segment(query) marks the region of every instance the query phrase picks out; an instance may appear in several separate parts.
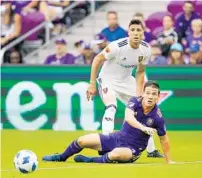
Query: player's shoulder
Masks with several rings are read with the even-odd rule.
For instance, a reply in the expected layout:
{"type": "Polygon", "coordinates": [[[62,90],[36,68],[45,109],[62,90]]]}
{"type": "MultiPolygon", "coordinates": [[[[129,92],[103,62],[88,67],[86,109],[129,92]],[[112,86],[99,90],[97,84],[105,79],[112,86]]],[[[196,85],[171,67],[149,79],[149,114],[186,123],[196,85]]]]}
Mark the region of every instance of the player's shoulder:
{"type": "Polygon", "coordinates": [[[149,43],[147,43],[147,42],[142,40],[140,43],[140,45],[142,48],[149,49],[150,47],[149,43]]]}
{"type": "Polygon", "coordinates": [[[140,48],[144,53],[146,56],[150,55],[151,53],[151,48],[149,44],[150,43],[144,42],[146,41],[141,41],[140,44],[140,48]]]}
{"type": "Polygon", "coordinates": [[[142,97],[138,97],[134,96],[135,97],[132,97],[129,101],[136,103],[141,103],[142,99],[142,97]]]}
{"type": "Polygon", "coordinates": [[[157,106],[156,112],[155,115],[156,119],[161,120],[163,120],[163,115],[159,107],[157,106]]]}
{"type": "Polygon", "coordinates": [[[122,38],[117,40],[111,43],[117,44],[115,45],[119,48],[120,48],[129,44],[128,39],[128,37],[124,38],[122,38]]]}

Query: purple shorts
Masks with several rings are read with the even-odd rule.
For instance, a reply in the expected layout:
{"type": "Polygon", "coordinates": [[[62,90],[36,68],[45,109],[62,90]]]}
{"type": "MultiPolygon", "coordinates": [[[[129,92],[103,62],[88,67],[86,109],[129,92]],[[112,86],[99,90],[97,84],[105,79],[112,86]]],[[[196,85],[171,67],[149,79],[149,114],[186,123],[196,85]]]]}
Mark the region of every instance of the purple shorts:
{"type": "Polygon", "coordinates": [[[108,135],[99,134],[100,136],[101,145],[102,149],[102,152],[109,152],[116,148],[121,147],[126,147],[131,149],[133,156],[132,160],[130,161],[134,162],[135,161],[140,157],[141,153],[136,147],[132,146],[129,145],[127,141],[127,139],[125,133],[121,132],[115,132],[113,133],[112,133],[108,135]]]}

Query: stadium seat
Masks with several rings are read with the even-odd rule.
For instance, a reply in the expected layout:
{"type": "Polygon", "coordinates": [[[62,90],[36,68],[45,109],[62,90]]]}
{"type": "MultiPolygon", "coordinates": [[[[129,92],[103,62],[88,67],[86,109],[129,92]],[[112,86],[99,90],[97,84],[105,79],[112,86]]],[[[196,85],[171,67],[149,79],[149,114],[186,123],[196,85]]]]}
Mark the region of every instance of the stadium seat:
{"type": "Polygon", "coordinates": [[[175,17],[179,12],[183,11],[182,8],[182,7],[184,3],[184,1],[171,1],[167,6],[167,10],[175,17]]]}
{"type": "Polygon", "coordinates": [[[156,38],[157,38],[158,34],[163,31],[163,26],[160,26],[156,28],[152,31],[152,35],[156,38]]]}
{"type": "Polygon", "coordinates": [[[156,12],[152,14],[147,18],[147,20],[145,22],[147,27],[152,31],[156,28],[159,27],[163,26],[162,25],[162,20],[165,15],[172,15],[171,13],[167,12],[156,12]]]}
{"type": "Polygon", "coordinates": [[[200,15],[202,19],[202,1],[197,1],[195,4],[195,8],[196,12],[198,12],[200,15]]]}
{"type": "MultiPolygon", "coordinates": [[[[34,28],[45,20],[44,15],[41,13],[37,11],[36,12],[30,13],[26,14],[28,15],[22,16],[22,30],[21,35],[22,35],[28,32],[29,31],[34,28]]],[[[29,36],[26,40],[37,40],[37,36],[39,32],[37,32],[29,36]]]]}

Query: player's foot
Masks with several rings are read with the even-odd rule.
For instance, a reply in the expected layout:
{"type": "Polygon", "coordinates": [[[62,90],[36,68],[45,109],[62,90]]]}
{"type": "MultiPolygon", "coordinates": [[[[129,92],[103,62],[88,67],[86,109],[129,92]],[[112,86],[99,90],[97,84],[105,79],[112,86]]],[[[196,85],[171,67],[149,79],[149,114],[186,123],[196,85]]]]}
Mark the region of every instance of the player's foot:
{"type": "Polygon", "coordinates": [[[81,155],[77,155],[74,157],[74,161],[77,162],[84,162],[89,163],[91,159],[88,157],[81,155]]]}
{"type": "Polygon", "coordinates": [[[52,155],[47,155],[42,158],[43,161],[47,161],[56,162],[63,162],[63,160],[61,160],[60,155],[61,154],[54,154],[52,155]]]}
{"type": "Polygon", "coordinates": [[[158,151],[159,150],[154,150],[154,151],[149,153],[148,151],[147,153],[147,157],[159,158],[163,158],[165,156],[158,151]]]}

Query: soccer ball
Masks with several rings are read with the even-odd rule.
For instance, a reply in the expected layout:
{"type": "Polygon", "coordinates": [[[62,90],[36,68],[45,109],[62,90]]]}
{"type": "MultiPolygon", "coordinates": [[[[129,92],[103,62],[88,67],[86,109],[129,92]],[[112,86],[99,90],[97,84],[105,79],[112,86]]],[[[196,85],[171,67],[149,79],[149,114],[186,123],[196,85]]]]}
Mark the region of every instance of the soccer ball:
{"type": "Polygon", "coordinates": [[[25,173],[30,173],[36,170],[38,165],[38,162],[37,157],[35,153],[29,150],[22,150],[20,151],[15,155],[14,160],[14,164],[16,169],[22,173],[27,174],[25,173]]]}

